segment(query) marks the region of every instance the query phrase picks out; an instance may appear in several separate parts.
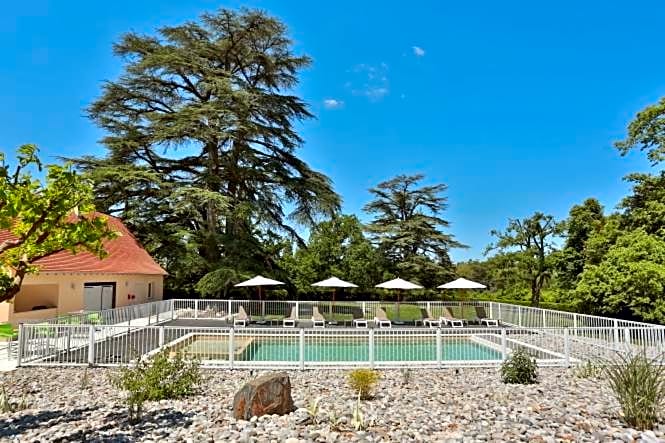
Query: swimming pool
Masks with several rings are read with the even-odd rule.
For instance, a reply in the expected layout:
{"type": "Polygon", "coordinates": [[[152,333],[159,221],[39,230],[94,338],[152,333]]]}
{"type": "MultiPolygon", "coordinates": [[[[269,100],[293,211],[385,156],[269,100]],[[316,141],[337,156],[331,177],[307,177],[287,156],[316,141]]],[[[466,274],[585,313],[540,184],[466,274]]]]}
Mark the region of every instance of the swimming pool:
{"type": "MultiPolygon", "coordinates": [[[[235,361],[268,362],[297,362],[300,358],[300,344],[297,339],[279,339],[267,337],[235,338],[233,351],[235,361]]],[[[368,338],[338,338],[312,339],[308,337],[303,346],[304,360],[308,362],[351,362],[368,361],[370,353],[368,338]]],[[[380,362],[437,361],[437,346],[435,337],[422,337],[408,342],[383,336],[374,341],[374,360],[380,362]]],[[[229,360],[229,342],[227,337],[196,334],[172,346],[171,351],[181,353],[188,358],[198,358],[202,360],[229,360]]],[[[441,344],[441,359],[447,361],[480,361],[501,360],[502,355],[500,351],[469,338],[457,337],[453,339],[442,339],[441,344]]]]}

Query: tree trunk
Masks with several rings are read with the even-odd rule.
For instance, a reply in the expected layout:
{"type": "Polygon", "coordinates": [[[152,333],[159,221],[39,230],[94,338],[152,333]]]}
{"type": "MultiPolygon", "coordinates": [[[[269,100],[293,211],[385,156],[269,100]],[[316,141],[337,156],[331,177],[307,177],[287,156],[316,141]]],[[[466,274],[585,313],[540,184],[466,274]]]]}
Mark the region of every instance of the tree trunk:
{"type": "Polygon", "coordinates": [[[535,307],[539,306],[540,299],[541,285],[540,286],[538,277],[532,279],[531,284],[531,305],[535,307]]]}

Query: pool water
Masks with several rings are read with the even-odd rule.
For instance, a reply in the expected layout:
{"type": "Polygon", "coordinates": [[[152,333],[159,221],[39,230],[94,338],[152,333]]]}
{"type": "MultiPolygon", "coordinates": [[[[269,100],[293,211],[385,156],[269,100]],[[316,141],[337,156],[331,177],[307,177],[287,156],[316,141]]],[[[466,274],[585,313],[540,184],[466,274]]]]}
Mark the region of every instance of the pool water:
{"type": "MultiPolygon", "coordinates": [[[[325,340],[305,340],[305,361],[322,362],[369,361],[368,340],[351,339],[325,340]]],[[[297,339],[279,339],[258,338],[244,344],[239,350],[237,342],[235,359],[239,361],[299,361],[299,343],[297,339]]],[[[419,338],[406,344],[402,341],[386,339],[376,339],[374,347],[375,361],[436,361],[436,339],[419,338]]],[[[442,340],[442,360],[452,361],[487,360],[501,360],[501,352],[468,339],[442,340]]],[[[228,360],[228,342],[226,338],[214,339],[210,337],[194,337],[194,339],[178,350],[189,356],[195,356],[207,360],[228,360]]]]}

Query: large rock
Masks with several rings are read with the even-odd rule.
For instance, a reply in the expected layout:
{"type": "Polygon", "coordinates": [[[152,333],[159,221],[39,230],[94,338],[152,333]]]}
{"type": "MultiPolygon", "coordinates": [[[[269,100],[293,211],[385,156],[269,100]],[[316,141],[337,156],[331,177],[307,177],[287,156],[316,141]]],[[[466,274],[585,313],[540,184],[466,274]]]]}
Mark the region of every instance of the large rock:
{"type": "Polygon", "coordinates": [[[260,416],[268,414],[276,414],[281,415],[290,413],[295,410],[291,392],[291,386],[289,376],[284,372],[270,374],[264,375],[253,380],[244,385],[235,395],[233,404],[234,416],[237,419],[249,420],[253,416],[260,416]]]}

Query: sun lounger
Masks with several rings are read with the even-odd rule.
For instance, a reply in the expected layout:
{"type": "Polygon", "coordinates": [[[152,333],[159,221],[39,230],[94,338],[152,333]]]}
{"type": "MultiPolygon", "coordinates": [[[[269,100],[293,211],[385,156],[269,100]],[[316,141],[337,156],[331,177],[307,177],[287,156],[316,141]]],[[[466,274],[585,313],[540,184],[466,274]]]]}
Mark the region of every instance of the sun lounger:
{"type": "Polygon", "coordinates": [[[376,326],[381,329],[386,328],[391,328],[392,325],[385,312],[382,308],[377,308],[375,314],[374,321],[376,326]]]}
{"type": "Polygon", "coordinates": [[[313,308],[312,319],[313,327],[316,328],[325,328],[325,319],[320,313],[318,309],[318,307],[314,306],[313,308]]]}
{"type": "Polygon", "coordinates": [[[427,326],[431,328],[440,327],[442,323],[440,319],[434,318],[429,309],[423,309],[425,310],[420,310],[424,313],[422,321],[424,326],[427,326]]]}
{"type": "Polygon", "coordinates": [[[464,320],[462,319],[455,318],[448,307],[443,307],[443,314],[440,318],[441,322],[446,325],[450,324],[454,328],[464,328],[464,320]]]}
{"type": "Polygon", "coordinates": [[[244,309],[243,306],[239,306],[238,311],[238,313],[233,316],[233,324],[235,328],[237,326],[246,327],[249,322],[250,322],[250,318],[249,316],[244,309]]]}
{"type": "Polygon", "coordinates": [[[283,327],[286,328],[295,328],[296,324],[297,316],[297,311],[296,306],[292,307],[291,312],[289,316],[283,319],[283,327]]]}
{"type": "Polygon", "coordinates": [[[489,327],[490,326],[499,326],[499,324],[498,320],[490,318],[487,314],[484,307],[480,306],[476,306],[475,308],[477,319],[481,325],[485,324],[489,327]]]}
{"type": "MultiPolygon", "coordinates": [[[[352,321],[353,325],[357,328],[367,329],[368,327],[368,320],[365,318],[361,316],[361,313],[357,313],[358,317],[353,319],[352,321]]],[[[355,313],[354,316],[355,317],[355,313]]]]}

